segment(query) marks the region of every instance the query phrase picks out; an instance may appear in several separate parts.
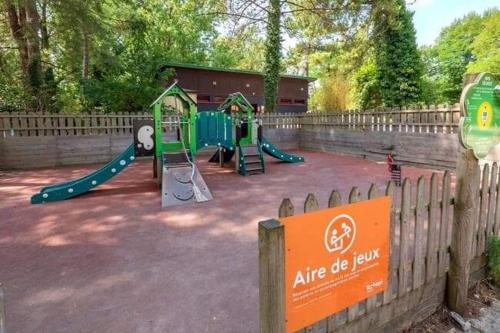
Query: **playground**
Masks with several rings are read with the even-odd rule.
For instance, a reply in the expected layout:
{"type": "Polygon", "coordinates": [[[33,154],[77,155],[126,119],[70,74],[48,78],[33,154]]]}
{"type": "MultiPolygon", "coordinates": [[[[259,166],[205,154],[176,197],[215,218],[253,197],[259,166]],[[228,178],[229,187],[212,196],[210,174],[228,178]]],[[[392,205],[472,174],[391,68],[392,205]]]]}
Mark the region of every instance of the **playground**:
{"type": "MultiPolygon", "coordinates": [[[[257,225],[259,221],[276,216],[281,198],[288,197],[298,206],[309,191],[316,194],[323,207],[332,189],[337,189],[345,196],[354,183],[365,193],[371,182],[383,186],[389,178],[386,164],[353,157],[317,152],[291,151],[304,157],[307,162],[290,164],[266,156],[266,173],[247,177],[240,176],[231,168],[223,168],[207,161],[211,154],[200,155],[198,167],[214,197],[213,202],[193,203],[162,209],[157,186],[151,177],[150,161],[138,161],[107,183],[77,198],[40,205],[28,205],[29,197],[40,188],[62,179],[71,179],[96,169],[99,165],[72,166],[25,171],[11,171],[1,174],[0,200],[0,245],[3,263],[0,267],[0,279],[7,290],[8,329],[16,332],[258,332],[258,262],[257,225]]],[[[415,181],[419,175],[430,176],[432,170],[405,167],[403,175],[415,181]]]]}
{"type": "MultiPolygon", "coordinates": [[[[0,216],[0,244],[4,266],[0,266],[1,302],[7,306],[7,329],[22,332],[125,332],[272,332],[309,330],[366,332],[373,324],[380,330],[401,331],[433,314],[447,293],[461,292],[464,288],[445,281],[454,278],[457,262],[465,259],[471,272],[464,272],[474,283],[484,276],[487,236],[499,230],[498,164],[493,162],[497,138],[476,140],[475,120],[485,127],[490,108],[457,124],[454,110],[445,109],[376,111],[371,113],[354,112],[298,115],[259,116],[241,93],[231,93],[216,109],[199,112],[195,100],[175,82],[150,105],[150,113],[132,117],[128,125],[110,127],[121,135],[69,134],[80,126],[53,126],[54,133],[48,145],[39,130],[14,129],[12,120],[1,122],[9,125],[12,138],[6,138],[0,148],[9,161],[28,158],[33,163],[55,148],[56,162],[50,167],[14,168],[0,173],[0,216]],[[464,217],[461,200],[471,205],[473,214],[479,214],[470,228],[470,244],[451,242],[462,230],[451,223],[464,217]],[[83,161],[100,153],[89,142],[101,143],[114,156],[102,164],[79,164],[64,159],[64,155],[79,155],[83,161]],[[457,153],[457,132],[463,145],[474,147],[474,152],[457,153]],[[466,182],[473,193],[462,197],[466,182]],[[283,283],[286,287],[287,306],[283,306],[283,283]],[[462,251],[462,255],[450,256],[452,251],[462,251]],[[484,159],[481,166],[473,153],[484,159]],[[448,166],[458,160],[457,170],[448,166]]],[[[492,93],[489,75],[483,74],[464,91],[473,91],[487,81],[488,99],[492,93]]]]}
{"type": "Polygon", "coordinates": [[[0,333],[125,333],[341,333],[500,332],[500,23],[500,0],[277,1],[210,1],[188,0],[97,1],[3,0],[0,9],[0,219],[0,333]]]}

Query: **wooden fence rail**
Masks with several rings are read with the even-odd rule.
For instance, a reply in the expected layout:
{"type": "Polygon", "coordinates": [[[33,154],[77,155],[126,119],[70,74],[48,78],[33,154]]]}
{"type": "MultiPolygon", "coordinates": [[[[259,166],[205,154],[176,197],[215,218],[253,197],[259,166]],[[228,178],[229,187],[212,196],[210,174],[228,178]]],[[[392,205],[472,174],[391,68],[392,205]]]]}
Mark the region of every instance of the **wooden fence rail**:
{"type": "Polygon", "coordinates": [[[317,126],[322,125],[330,127],[336,127],[360,131],[395,132],[422,133],[456,133],[460,117],[460,110],[458,105],[447,107],[430,107],[423,109],[395,109],[375,111],[371,110],[363,111],[359,111],[355,110],[351,111],[324,113],[309,113],[302,116],[301,123],[302,126],[317,126]]]}
{"type": "MultiPolygon", "coordinates": [[[[302,114],[294,113],[281,113],[257,115],[265,128],[278,129],[297,129],[307,126],[324,126],[349,129],[355,131],[399,132],[432,133],[455,133],[458,125],[460,111],[456,105],[452,107],[435,107],[424,109],[395,109],[375,111],[352,111],[302,114]]],[[[22,113],[5,113],[0,113],[0,137],[15,136],[25,137],[30,136],[55,136],[110,135],[132,135],[132,123],[134,119],[146,119],[152,116],[147,112],[128,114],[123,113],[111,114],[98,113],[78,114],[22,113]]],[[[170,122],[175,116],[166,115],[165,119],[170,122]]]]}
{"type": "MultiPolygon", "coordinates": [[[[389,283],[386,291],[332,315],[299,332],[358,332],[377,331],[383,328],[389,331],[401,330],[412,322],[421,320],[432,313],[445,300],[446,277],[450,264],[450,247],[453,234],[453,213],[454,199],[451,194],[452,176],[447,170],[439,180],[438,174],[434,173],[428,182],[422,175],[414,185],[407,177],[400,188],[396,187],[392,181],[388,183],[383,192],[392,198],[390,234],[391,242],[390,246],[389,283]]],[[[477,274],[478,270],[484,272],[486,245],[490,235],[499,233],[500,217],[499,172],[495,162],[491,167],[487,165],[483,167],[482,181],[477,184],[480,204],[474,217],[473,250],[470,275],[477,274]]],[[[373,183],[365,196],[357,187],[353,187],[345,201],[337,190],[332,191],[328,203],[328,207],[334,207],[380,196],[382,191],[373,183]]],[[[279,208],[279,217],[288,217],[298,213],[313,211],[319,209],[318,199],[312,194],[308,194],[302,208],[295,207],[289,199],[284,199],[279,208]]],[[[261,268],[260,294],[268,297],[266,281],[273,280],[263,275],[270,272],[261,268]]],[[[261,263],[264,257],[269,259],[268,246],[259,246],[261,263]]],[[[259,226],[259,245],[261,238],[267,237],[266,229],[259,226]]],[[[280,236],[273,235],[276,242],[284,242],[282,231],[280,236]]],[[[267,321],[269,316],[261,318],[262,326],[271,325],[267,321]]],[[[284,279],[283,286],[273,285],[274,290],[284,288],[284,279]]],[[[283,263],[273,262],[276,267],[283,263]]],[[[274,243],[270,248],[276,248],[274,243]]]]}

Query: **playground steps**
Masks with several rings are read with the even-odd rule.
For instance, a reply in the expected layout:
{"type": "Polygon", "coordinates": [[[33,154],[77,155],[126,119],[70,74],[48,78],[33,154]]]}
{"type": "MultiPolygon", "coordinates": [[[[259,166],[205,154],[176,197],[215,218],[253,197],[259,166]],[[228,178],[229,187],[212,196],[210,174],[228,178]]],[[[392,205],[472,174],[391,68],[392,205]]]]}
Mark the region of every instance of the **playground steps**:
{"type": "Polygon", "coordinates": [[[264,158],[263,157],[262,151],[258,145],[246,145],[242,146],[239,146],[240,157],[239,160],[238,172],[242,175],[260,174],[265,172],[264,158]]]}

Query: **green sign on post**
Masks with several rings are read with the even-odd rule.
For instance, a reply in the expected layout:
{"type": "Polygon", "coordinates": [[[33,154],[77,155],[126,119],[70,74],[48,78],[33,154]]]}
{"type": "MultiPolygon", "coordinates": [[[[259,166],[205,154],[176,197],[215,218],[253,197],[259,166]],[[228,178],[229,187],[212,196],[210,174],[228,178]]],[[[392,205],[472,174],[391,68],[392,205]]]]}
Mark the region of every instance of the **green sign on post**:
{"type": "Polygon", "coordinates": [[[491,148],[497,145],[500,141],[500,84],[490,73],[481,73],[474,82],[466,86],[462,92],[461,99],[461,109],[462,113],[459,128],[459,136],[461,143],[465,148],[472,149],[475,156],[479,159],[483,158],[487,155],[491,148]]]}

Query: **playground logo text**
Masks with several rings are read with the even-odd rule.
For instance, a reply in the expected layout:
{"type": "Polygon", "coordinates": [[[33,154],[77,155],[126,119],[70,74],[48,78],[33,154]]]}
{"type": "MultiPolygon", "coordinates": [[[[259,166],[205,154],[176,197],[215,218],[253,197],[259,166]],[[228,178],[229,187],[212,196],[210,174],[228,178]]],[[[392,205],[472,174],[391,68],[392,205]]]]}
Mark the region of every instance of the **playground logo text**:
{"type": "Polygon", "coordinates": [[[337,207],[280,219],[285,228],[285,282],[286,320],[287,332],[296,331],[360,301],[377,294],[387,288],[389,252],[390,198],[385,197],[337,207]]]}

